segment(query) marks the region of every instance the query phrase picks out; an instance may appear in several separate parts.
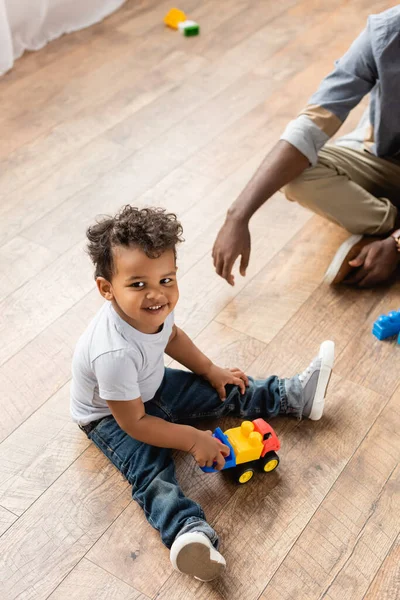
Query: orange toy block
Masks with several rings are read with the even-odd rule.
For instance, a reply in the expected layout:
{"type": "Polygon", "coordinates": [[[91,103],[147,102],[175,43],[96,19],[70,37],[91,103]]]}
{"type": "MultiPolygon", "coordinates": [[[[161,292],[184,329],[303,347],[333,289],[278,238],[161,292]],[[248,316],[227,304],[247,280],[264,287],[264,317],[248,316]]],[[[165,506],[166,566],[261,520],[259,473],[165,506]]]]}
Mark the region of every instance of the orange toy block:
{"type": "Polygon", "coordinates": [[[176,8],[172,8],[167,14],[164,18],[164,23],[168,26],[172,28],[177,30],[178,28],[179,23],[180,23],[187,20],[187,18],[184,12],[176,8]]]}

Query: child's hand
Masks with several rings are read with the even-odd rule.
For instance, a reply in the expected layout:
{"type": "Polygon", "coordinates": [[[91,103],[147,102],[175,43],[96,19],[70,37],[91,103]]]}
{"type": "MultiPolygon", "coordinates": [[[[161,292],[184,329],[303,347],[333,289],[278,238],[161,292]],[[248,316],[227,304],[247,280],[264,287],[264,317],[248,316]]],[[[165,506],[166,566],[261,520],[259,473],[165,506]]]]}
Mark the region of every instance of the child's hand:
{"type": "Polygon", "coordinates": [[[226,400],[226,393],[225,386],[229,384],[235,385],[239,387],[242,394],[245,394],[245,389],[249,384],[248,378],[243,371],[237,368],[229,369],[224,369],[213,364],[203,376],[217,391],[222,401],[226,400]]]}
{"type": "Polygon", "coordinates": [[[212,431],[206,431],[196,430],[196,434],[195,441],[192,447],[189,451],[193,456],[200,467],[206,466],[210,467],[214,466],[216,470],[221,470],[225,463],[224,457],[228,456],[230,451],[228,447],[217,439],[212,436],[212,431]]]}

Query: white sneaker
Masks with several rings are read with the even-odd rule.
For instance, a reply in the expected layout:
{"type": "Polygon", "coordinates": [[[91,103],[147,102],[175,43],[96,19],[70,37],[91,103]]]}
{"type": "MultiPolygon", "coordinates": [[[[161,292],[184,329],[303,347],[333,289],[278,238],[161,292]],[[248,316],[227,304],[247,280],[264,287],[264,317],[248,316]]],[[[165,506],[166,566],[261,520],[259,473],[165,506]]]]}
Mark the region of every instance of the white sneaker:
{"type": "Polygon", "coordinates": [[[183,534],[176,538],[170,550],[170,559],[174,569],[182,573],[190,575],[201,581],[210,581],[218,577],[225,570],[226,562],[222,555],[215,549],[207,536],[203,533],[194,531],[183,534]]]}
{"type": "Polygon", "coordinates": [[[364,247],[382,238],[375,236],[366,236],[354,234],[345,240],[338,249],[324,276],[323,282],[332,285],[336,285],[343,282],[345,283],[345,279],[356,268],[349,265],[349,261],[350,261],[356,258],[364,247]]]}
{"type": "Polygon", "coordinates": [[[327,340],[321,344],[318,357],[314,358],[311,363],[304,372],[299,375],[300,382],[303,389],[303,396],[304,402],[302,416],[314,420],[319,420],[322,416],[324,409],[326,391],[328,386],[334,361],[334,342],[327,340]]]}

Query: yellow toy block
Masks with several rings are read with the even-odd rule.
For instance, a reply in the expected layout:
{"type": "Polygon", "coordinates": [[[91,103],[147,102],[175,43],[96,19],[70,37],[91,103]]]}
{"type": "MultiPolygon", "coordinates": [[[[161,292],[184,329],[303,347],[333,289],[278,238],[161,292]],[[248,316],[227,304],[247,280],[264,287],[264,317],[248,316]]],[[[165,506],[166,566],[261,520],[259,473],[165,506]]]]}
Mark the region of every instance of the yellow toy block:
{"type": "Polygon", "coordinates": [[[174,8],[172,8],[167,14],[164,18],[164,23],[168,26],[172,28],[177,30],[178,28],[179,23],[187,20],[187,18],[184,12],[178,9],[174,8]]]}
{"type": "Polygon", "coordinates": [[[260,458],[262,450],[263,450],[262,435],[256,431],[254,431],[255,427],[251,421],[244,421],[240,427],[228,429],[225,433],[234,450],[236,457],[236,464],[240,464],[260,458]]]}

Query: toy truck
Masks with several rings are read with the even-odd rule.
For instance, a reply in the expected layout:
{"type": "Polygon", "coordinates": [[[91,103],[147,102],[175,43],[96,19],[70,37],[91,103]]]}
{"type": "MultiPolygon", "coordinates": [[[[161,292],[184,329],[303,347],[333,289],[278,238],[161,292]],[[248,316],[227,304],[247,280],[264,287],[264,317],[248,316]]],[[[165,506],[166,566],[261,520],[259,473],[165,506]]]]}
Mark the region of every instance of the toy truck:
{"type": "MultiPolygon", "coordinates": [[[[245,421],[238,427],[229,429],[224,432],[219,428],[214,431],[213,436],[219,440],[230,449],[230,453],[225,459],[225,464],[222,470],[232,469],[231,472],[235,481],[240,484],[247,483],[253,476],[256,469],[266,472],[270,472],[276,469],[279,463],[279,458],[276,453],[280,448],[280,442],[275,432],[271,426],[261,418],[250,421],[245,421]]],[[[218,472],[214,467],[202,467],[203,472],[218,472]]]]}

